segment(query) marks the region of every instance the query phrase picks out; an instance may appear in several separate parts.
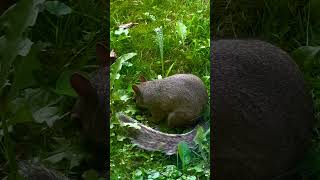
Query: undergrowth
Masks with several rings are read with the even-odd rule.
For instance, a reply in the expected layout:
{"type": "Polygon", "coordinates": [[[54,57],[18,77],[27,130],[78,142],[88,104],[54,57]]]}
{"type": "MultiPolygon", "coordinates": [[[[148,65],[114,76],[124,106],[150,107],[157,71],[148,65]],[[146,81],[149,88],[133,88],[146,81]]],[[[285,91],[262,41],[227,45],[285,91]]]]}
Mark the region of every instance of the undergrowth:
{"type": "MultiPolygon", "coordinates": [[[[116,117],[116,113],[123,112],[145,124],[155,127],[157,127],[148,122],[149,115],[144,111],[137,108],[133,100],[133,96],[132,85],[138,83],[141,75],[145,77],[149,80],[162,78],[179,73],[191,73],[196,75],[204,81],[209,93],[210,59],[209,2],[204,0],[188,1],[180,0],[150,1],[146,0],[128,1],[112,0],[110,6],[110,21],[111,47],[119,57],[116,62],[111,68],[111,97],[110,101],[112,114],[110,130],[110,136],[111,162],[110,166],[111,172],[111,179],[209,179],[210,174],[209,151],[209,131],[200,133],[201,134],[199,149],[192,152],[181,143],[180,156],[167,156],[159,152],[149,152],[138,148],[132,145],[126,134],[121,127],[116,117]],[[135,25],[128,28],[121,28],[123,24],[132,23],[135,25]]],[[[205,113],[208,117],[209,112],[205,113]]]]}
{"type": "MultiPolygon", "coordinates": [[[[9,1],[3,0],[0,4],[11,3],[12,7],[0,17],[0,107],[0,179],[18,179],[22,178],[18,175],[18,164],[23,160],[29,160],[33,162],[39,162],[47,167],[61,172],[72,179],[98,179],[99,174],[84,163],[89,156],[80,145],[79,138],[79,130],[71,123],[69,113],[77,97],[69,84],[70,74],[75,71],[81,71],[89,73],[95,70],[97,64],[95,54],[95,43],[100,40],[102,24],[107,19],[105,14],[106,2],[99,0],[61,1],[27,0],[9,1]]],[[[33,169],[29,167],[29,172],[33,169]]]]}

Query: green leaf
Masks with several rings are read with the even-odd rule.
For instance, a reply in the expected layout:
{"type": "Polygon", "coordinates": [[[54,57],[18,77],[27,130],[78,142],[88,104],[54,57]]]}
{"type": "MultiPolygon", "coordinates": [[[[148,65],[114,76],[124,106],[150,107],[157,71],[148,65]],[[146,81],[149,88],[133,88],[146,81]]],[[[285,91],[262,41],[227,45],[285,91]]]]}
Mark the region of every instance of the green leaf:
{"type": "Polygon", "coordinates": [[[1,73],[0,80],[0,94],[7,80],[8,75],[12,66],[12,64],[17,56],[18,55],[26,55],[29,51],[32,44],[30,40],[27,40],[24,36],[28,27],[32,26],[35,24],[38,14],[40,10],[40,5],[46,0],[21,0],[16,3],[16,5],[6,11],[0,18],[0,25],[5,26],[5,35],[0,38],[0,75],[1,73]]]}
{"type": "Polygon", "coordinates": [[[125,138],[126,140],[126,137],[118,135],[117,137],[117,141],[121,141],[120,142],[124,140],[125,138]]]}
{"type": "Polygon", "coordinates": [[[12,87],[11,95],[15,95],[19,90],[27,88],[32,86],[36,84],[36,80],[34,74],[35,71],[40,70],[40,64],[38,56],[37,58],[37,53],[38,53],[40,49],[38,44],[34,44],[36,45],[33,45],[30,51],[26,57],[20,57],[17,61],[15,70],[14,74],[14,79],[12,87]]]}
{"type": "Polygon", "coordinates": [[[197,166],[189,168],[188,170],[193,170],[197,173],[203,172],[204,170],[204,169],[201,165],[197,165],[197,166]]]}
{"type": "Polygon", "coordinates": [[[125,34],[127,36],[129,32],[129,29],[120,28],[117,30],[115,30],[115,34],[118,35],[125,34]]]}
{"type": "Polygon", "coordinates": [[[186,142],[182,141],[180,143],[179,141],[178,148],[178,154],[180,158],[180,159],[182,162],[183,170],[185,171],[187,165],[190,163],[191,159],[191,151],[188,146],[186,142]]]}
{"type": "Polygon", "coordinates": [[[46,122],[49,127],[52,127],[54,122],[62,118],[63,117],[58,114],[58,108],[54,107],[50,107],[46,106],[33,113],[33,116],[36,122],[41,123],[46,122]]]}
{"type": "Polygon", "coordinates": [[[182,174],[175,165],[167,165],[165,168],[165,172],[162,173],[164,176],[173,178],[177,178],[181,176],[182,174]]]}
{"type": "Polygon", "coordinates": [[[29,52],[33,43],[30,39],[26,38],[24,39],[23,40],[19,42],[18,47],[18,54],[22,56],[27,56],[27,55],[29,52]]]}
{"type": "Polygon", "coordinates": [[[205,130],[201,127],[200,126],[197,130],[196,136],[195,136],[194,140],[196,144],[201,145],[202,145],[205,140],[206,142],[206,137],[204,131],[205,130]]]}
{"type": "Polygon", "coordinates": [[[180,21],[176,23],[176,31],[178,35],[181,39],[182,43],[184,43],[185,37],[186,39],[187,31],[187,27],[180,21]]]}
{"type": "Polygon", "coordinates": [[[124,112],[127,114],[134,115],[137,111],[137,110],[136,106],[130,105],[129,104],[124,112]]]}
{"type": "Polygon", "coordinates": [[[113,100],[116,101],[123,101],[125,102],[130,99],[130,98],[127,93],[129,93],[125,90],[120,89],[120,90],[115,91],[112,95],[113,100]]]}
{"type": "Polygon", "coordinates": [[[110,87],[111,91],[113,89],[113,85],[116,79],[119,79],[120,76],[119,71],[121,70],[122,66],[124,63],[125,62],[130,59],[137,55],[136,53],[129,53],[125,54],[119,57],[116,61],[116,62],[111,65],[110,70],[110,87]]]}
{"type": "Polygon", "coordinates": [[[61,2],[57,1],[47,1],[45,4],[46,10],[50,12],[52,14],[59,16],[70,14],[72,11],[72,9],[68,6],[61,2]]]}
{"type": "Polygon", "coordinates": [[[58,94],[70,96],[75,97],[77,97],[77,95],[73,88],[71,87],[70,82],[70,78],[73,73],[73,71],[69,70],[70,71],[66,71],[62,72],[58,79],[56,83],[56,89],[54,91],[58,94]]]}
{"type": "Polygon", "coordinates": [[[185,179],[190,180],[196,180],[196,177],[194,176],[189,176],[185,179]]]}
{"type": "Polygon", "coordinates": [[[69,155],[65,152],[60,152],[55,154],[51,156],[50,156],[47,158],[45,160],[54,164],[59,162],[65,158],[69,157],[67,156],[69,155]]]}
{"type": "Polygon", "coordinates": [[[72,153],[70,163],[70,169],[74,167],[75,167],[79,166],[83,158],[83,155],[78,153],[72,153]]]}
{"type": "Polygon", "coordinates": [[[320,59],[320,46],[315,46],[317,47],[311,46],[304,46],[299,48],[298,48],[292,52],[292,56],[299,65],[301,67],[306,68],[310,68],[311,65],[312,67],[312,62],[317,61],[315,60],[319,61],[320,59]]]}
{"type": "Polygon", "coordinates": [[[160,173],[157,171],[154,170],[150,172],[150,175],[148,175],[148,179],[158,179],[156,178],[160,177],[160,173]]]}
{"type": "Polygon", "coordinates": [[[138,169],[134,171],[133,176],[133,180],[143,180],[143,172],[140,170],[138,169]]]}

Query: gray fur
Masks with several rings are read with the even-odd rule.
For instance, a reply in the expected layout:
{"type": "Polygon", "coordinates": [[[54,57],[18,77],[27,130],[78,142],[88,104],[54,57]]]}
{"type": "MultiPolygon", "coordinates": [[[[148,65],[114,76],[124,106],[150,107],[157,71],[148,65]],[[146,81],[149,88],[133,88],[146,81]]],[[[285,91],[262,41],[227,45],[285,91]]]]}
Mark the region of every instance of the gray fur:
{"type": "Polygon", "coordinates": [[[32,161],[21,161],[18,163],[19,169],[19,174],[26,180],[69,180],[69,178],[68,178],[61,173],[52,169],[49,169],[47,168],[42,164],[38,162],[32,161]]]}
{"type": "Polygon", "coordinates": [[[161,121],[166,119],[169,127],[184,127],[188,126],[195,125],[197,119],[203,110],[205,106],[208,101],[208,95],[205,87],[201,79],[194,75],[190,74],[177,74],[166,78],[150,81],[143,82],[137,86],[140,91],[136,94],[137,104],[141,106],[149,109],[152,115],[153,120],[157,122],[161,121]]]}
{"type": "MultiPolygon", "coordinates": [[[[108,71],[107,67],[100,67],[94,74],[89,81],[93,89],[91,94],[84,96],[79,95],[79,98],[74,107],[71,113],[71,118],[80,121],[82,126],[83,134],[89,139],[94,142],[98,144],[103,144],[108,145],[106,141],[107,128],[107,119],[108,115],[105,113],[107,112],[106,105],[109,101],[109,97],[106,91],[108,89],[107,78],[108,71]]],[[[87,86],[84,82],[81,86],[87,86]]]]}
{"type": "MultiPolygon", "coordinates": [[[[312,100],[306,86],[302,75],[297,66],[286,52],[266,42],[254,40],[220,40],[211,43],[212,51],[212,66],[211,84],[213,88],[211,108],[211,118],[214,126],[212,142],[214,154],[213,159],[216,179],[237,180],[268,180],[285,174],[297,166],[305,153],[310,142],[313,122],[312,100]]],[[[296,179],[297,175],[285,176],[279,179],[296,179]]]]}
{"type": "Polygon", "coordinates": [[[182,141],[185,141],[191,149],[194,149],[196,146],[193,140],[196,134],[196,132],[197,128],[195,128],[191,131],[187,133],[183,134],[169,134],[161,132],[144,125],[133,119],[121,113],[118,114],[118,119],[123,123],[129,123],[134,124],[139,128],[130,128],[129,131],[130,138],[133,144],[137,145],[140,148],[150,151],[158,151],[163,152],[168,155],[172,155],[176,153],[178,143],[182,141]]]}

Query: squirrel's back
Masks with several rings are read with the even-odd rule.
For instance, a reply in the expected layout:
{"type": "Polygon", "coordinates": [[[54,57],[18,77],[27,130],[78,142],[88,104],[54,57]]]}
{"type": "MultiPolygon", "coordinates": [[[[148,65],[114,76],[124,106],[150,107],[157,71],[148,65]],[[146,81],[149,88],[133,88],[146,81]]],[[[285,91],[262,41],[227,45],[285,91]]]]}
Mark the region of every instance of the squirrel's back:
{"type": "Polygon", "coordinates": [[[140,87],[143,98],[144,104],[150,107],[154,108],[158,108],[164,111],[171,111],[177,108],[183,107],[187,107],[196,104],[198,108],[197,114],[203,109],[203,107],[207,102],[208,97],[205,86],[200,78],[194,75],[190,74],[176,74],[165,78],[151,81],[147,81],[143,83],[140,87]]]}
{"type": "Polygon", "coordinates": [[[280,49],[268,43],[254,40],[219,40],[211,44],[213,51],[211,85],[215,88],[212,97],[211,113],[214,126],[212,143],[214,143],[215,151],[214,159],[217,179],[268,179],[283,175],[295,167],[304,154],[311,138],[312,126],[313,121],[312,100],[307,89],[302,75],[297,66],[287,53],[280,49]]]}

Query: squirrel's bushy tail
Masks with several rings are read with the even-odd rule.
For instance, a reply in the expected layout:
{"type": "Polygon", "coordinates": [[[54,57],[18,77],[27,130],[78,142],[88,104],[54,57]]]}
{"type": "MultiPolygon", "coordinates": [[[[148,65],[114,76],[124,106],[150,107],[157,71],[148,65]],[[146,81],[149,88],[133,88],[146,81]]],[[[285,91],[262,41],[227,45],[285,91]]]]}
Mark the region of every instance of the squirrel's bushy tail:
{"type": "Polygon", "coordinates": [[[43,165],[37,162],[24,160],[25,161],[21,161],[18,163],[19,167],[19,173],[24,179],[29,180],[69,180],[69,178],[68,178],[61,173],[52,169],[49,169],[47,168],[43,165]]]}
{"type": "Polygon", "coordinates": [[[195,138],[197,131],[197,127],[187,133],[183,134],[169,134],[158,131],[142,124],[132,118],[127,116],[122,113],[118,113],[118,118],[122,124],[129,126],[128,131],[132,143],[136,145],[140,148],[150,151],[160,151],[165,153],[168,155],[176,154],[178,143],[182,141],[186,142],[188,144],[189,148],[193,149],[197,146],[193,140],[195,138]]]}

